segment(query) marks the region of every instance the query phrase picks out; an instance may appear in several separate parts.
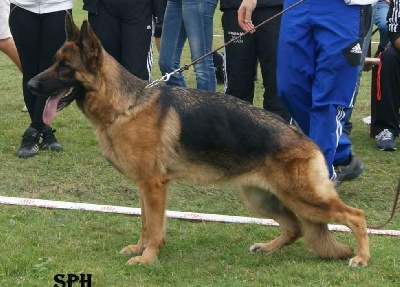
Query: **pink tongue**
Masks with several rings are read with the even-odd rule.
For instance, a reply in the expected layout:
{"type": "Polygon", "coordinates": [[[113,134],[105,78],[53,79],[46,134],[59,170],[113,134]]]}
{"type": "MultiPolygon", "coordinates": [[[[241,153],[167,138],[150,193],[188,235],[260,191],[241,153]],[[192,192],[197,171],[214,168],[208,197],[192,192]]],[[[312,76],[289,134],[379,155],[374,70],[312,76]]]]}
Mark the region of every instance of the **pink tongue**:
{"type": "Polygon", "coordinates": [[[46,125],[50,125],[50,124],[52,120],[55,116],[56,115],[58,102],[59,102],[63,95],[63,93],[59,95],[54,97],[49,97],[46,102],[42,117],[43,121],[46,125]]]}

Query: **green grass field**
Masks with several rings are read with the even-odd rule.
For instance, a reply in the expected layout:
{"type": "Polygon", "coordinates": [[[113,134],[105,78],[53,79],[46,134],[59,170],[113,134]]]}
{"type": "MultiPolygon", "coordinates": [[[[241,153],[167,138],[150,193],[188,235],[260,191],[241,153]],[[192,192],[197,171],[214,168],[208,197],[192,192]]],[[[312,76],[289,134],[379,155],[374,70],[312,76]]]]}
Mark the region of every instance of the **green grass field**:
{"type": "MultiPolygon", "coordinates": [[[[151,266],[126,266],[127,257],[118,253],[122,247],[136,242],[140,233],[140,217],[80,211],[45,209],[18,206],[0,205],[0,286],[55,286],[55,274],[92,274],[92,286],[118,287],[133,286],[354,286],[400,286],[400,242],[397,237],[370,235],[370,245],[372,258],[369,267],[362,269],[347,268],[348,260],[322,260],[305,248],[301,240],[283,250],[269,254],[251,254],[246,250],[255,242],[268,241],[279,235],[279,228],[247,224],[233,224],[185,221],[169,218],[167,241],[159,256],[158,262],[151,266]]],[[[20,73],[8,58],[0,54],[0,196],[8,196],[124,206],[139,207],[138,188],[124,178],[107,163],[101,155],[91,127],[79,110],[73,105],[57,115],[52,125],[57,131],[56,136],[65,149],[60,153],[43,152],[38,156],[25,160],[16,157],[22,135],[29,124],[28,115],[20,112],[23,105],[20,73]]],[[[368,224],[375,225],[384,221],[388,218],[393,201],[395,188],[400,174],[400,152],[382,152],[376,149],[374,140],[369,137],[369,126],[362,123],[361,119],[369,115],[370,105],[370,71],[363,74],[361,90],[353,114],[354,129],[351,137],[355,153],[364,161],[366,168],[364,174],[357,180],[343,184],[340,189],[340,195],[345,202],[366,211],[368,224]]],[[[243,204],[239,194],[235,190],[213,186],[196,186],[183,182],[171,183],[168,199],[168,210],[175,210],[254,217],[243,204]]],[[[86,16],[81,3],[75,0],[74,17],[79,24],[86,16]]],[[[346,233],[334,233],[338,240],[355,246],[354,235],[346,233]]],[[[215,35],[221,35],[220,11],[215,14],[215,35]]],[[[385,229],[400,229],[398,215],[385,229]]],[[[185,73],[190,84],[194,86],[193,69],[185,73]]],[[[257,91],[257,103],[261,103],[262,89],[258,82],[257,91]]],[[[155,53],[154,78],[160,77],[157,66],[157,53],[155,53]]],[[[186,48],[182,64],[190,63],[189,53],[186,48]]],[[[222,45],[223,37],[215,36],[215,47],[222,45]]]]}

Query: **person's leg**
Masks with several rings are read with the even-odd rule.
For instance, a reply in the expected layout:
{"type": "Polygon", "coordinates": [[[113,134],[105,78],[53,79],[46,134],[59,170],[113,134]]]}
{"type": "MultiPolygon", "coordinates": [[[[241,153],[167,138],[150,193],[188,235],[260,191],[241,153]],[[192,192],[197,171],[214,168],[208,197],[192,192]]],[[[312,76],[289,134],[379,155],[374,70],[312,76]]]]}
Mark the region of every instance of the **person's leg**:
{"type": "MultiPolygon", "coordinates": [[[[43,14],[41,16],[41,31],[40,53],[39,72],[44,71],[52,65],[54,57],[59,49],[64,43],[66,38],[65,29],[65,23],[66,11],[61,11],[43,14]]],[[[43,140],[40,146],[41,149],[48,149],[54,151],[61,151],[62,147],[58,142],[54,135],[54,131],[50,126],[46,126],[43,122],[42,116],[46,100],[44,97],[38,97],[32,122],[42,127],[40,130],[43,136],[43,140]]],[[[71,10],[67,11],[72,14],[71,10]]]]}
{"type": "MultiPolygon", "coordinates": [[[[50,67],[53,62],[54,57],[61,46],[62,46],[66,39],[65,28],[65,21],[66,11],[60,11],[56,12],[42,14],[40,16],[40,26],[39,30],[40,48],[38,53],[39,61],[37,71],[39,73],[45,70],[50,67]]],[[[42,116],[46,100],[46,98],[42,97],[37,97],[34,113],[32,119],[32,123],[39,127],[40,126],[40,130],[43,130],[45,125],[42,120],[42,116]]],[[[23,84],[26,86],[26,83],[23,84]]]]}
{"type": "MultiPolygon", "coordinates": [[[[182,7],[182,16],[190,47],[192,61],[193,61],[203,56],[212,50],[213,32],[213,20],[214,14],[217,4],[217,0],[184,0],[182,7]]],[[[199,89],[216,92],[216,80],[212,56],[210,55],[194,65],[194,69],[196,76],[197,88],[199,89]]]]}
{"type": "Polygon", "coordinates": [[[114,4],[115,8],[121,16],[121,64],[132,74],[144,80],[150,80],[151,75],[152,59],[152,12],[150,3],[146,0],[127,0],[123,1],[118,1],[114,4]]]}
{"type": "MultiPolygon", "coordinates": [[[[168,0],[163,25],[163,32],[161,40],[159,59],[159,66],[162,74],[170,73],[181,67],[180,66],[180,60],[186,38],[186,34],[182,18],[182,0],[168,0]]],[[[181,86],[186,87],[187,85],[184,77],[182,73],[171,75],[170,79],[166,82],[168,85],[181,86]]]]}
{"type": "Polygon", "coordinates": [[[41,126],[34,126],[33,119],[38,96],[30,92],[26,85],[27,82],[33,77],[39,73],[40,36],[40,20],[38,15],[18,7],[12,4],[11,6],[12,12],[9,19],[10,30],[11,30],[19,55],[23,70],[22,79],[22,89],[25,103],[27,107],[31,121],[31,123],[27,130],[23,134],[21,146],[17,153],[17,157],[26,158],[38,154],[39,148],[40,130],[41,126]]]}
{"type": "MultiPolygon", "coordinates": [[[[97,14],[88,12],[88,19],[91,27],[97,36],[100,40],[104,49],[116,60],[121,64],[121,33],[120,28],[121,24],[120,20],[116,16],[113,1],[99,1],[99,6],[97,14]]],[[[131,35],[132,38],[135,38],[135,35],[131,35]]]]}
{"type": "Polygon", "coordinates": [[[379,77],[380,81],[380,94],[378,98],[376,110],[376,120],[372,128],[379,140],[379,134],[386,129],[391,133],[391,138],[390,143],[387,139],[381,143],[377,142],[379,148],[385,150],[392,150],[396,149],[394,138],[398,136],[400,131],[399,128],[400,119],[399,115],[400,99],[400,52],[390,44],[389,44],[385,51],[381,52],[381,61],[379,77]]]}
{"type": "MultiPolygon", "coordinates": [[[[342,181],[352,180],[358,177],[364,171],[364,165],[360,159],[352,153],[352,148],[351,141],[345,133],[341,133],[336,150],[334,161],[335,170],[337,175],[336,181],[339,185],[342,181]]],[[[360,11],[355,10],[356,14],[351,18],[357,20],[357,16],[359,15],[359,27],[356,31],[360,38],[357,45],[344,50],[344,54],[346,58],[353,67],[356,62],[354,52],[358,50],[358,44],[363,44],[366,50],[365,38],[369,38],[372,28],[373,10],[370,4],[366,6],[362,6],[360,11]]],[[[349,108],[345,106],[341,107],[346,117],[339,123],[343,126],[348,119],[347,115],[352,112],[358,90],[360,73],[365,60],[365,51],[362,51],[355,88],[349,108]]],[[[358,27],[355,25],[348,28],[354,27],[358,27]]],[[[356,36],[357,34],[353,32],[356,36]]]]}
{"type": "MultiPolygon", "coordinates": [[[[361,46],[358,53],[351,53],[351,49],[360,45],[360,6],[348,6],[342,1],[309,0],[283,14],[282,19],[278,53],[278,88],[279,94],[291,114],[304,132],[318,144],[326,158],[331,178],[336,176],[333,167],[342,127],[343,118],[352,101],[360,60],[361,46]],[[314,9],[318,10],[318,14],[324,17],[315,17],[314,9]],[[342,11],[339,15],[336,11],[342,11]]],[[[344,157],[349,158],[351,154],[350,145],[343,141],[338,162],[344,157]]],[[[294,0],[284,2],[286,6],[293,4],[294,0]]]]}
{"type": "MultiPolygon", "coordinates": [[[[281,26],[279,36],[277,58],[277,89],[279,98],[305,134],[308,135],[310,130],[310,117],[312,86],[314,75],[315,65],[314,52],[316,45],[311,33],[310,18],[310,11],[311,5],[310,1],[306,1],[301,4],[289,10],[282,15],[281,26]]],[[[293,4],[295,0],[285,1],[285,8],[293,4]]]]}
{"type": "Polygon", "coordinates": [[[40,37],[39,30],[40,32],[40,20],[38,15],[23,9],[12,4],[12,13],[10,14],[9,23],[18,52],[23,70],[22,79],[22,87],[25,104],[26,104],[31,120],[33,119],[37,96],[34,94],[27,88],[26,83],[33,77],[39,73],[40,37]]]}
{"type": "MultiPolygon", "coordinates": [[[[361,81],[362,74],[366,56],[367,56],[371,40],[372,31],[373,25],[371,20],[368,31],[364,39],[362,47],[362,50],[360,66],[356,85],[355,94],[353,101],[352,106],[354,106],[358,94],[361,81]]],[[[351,119],[353,108],[350,108],[348,112],[346,113],[343,128],[343,132],[347,137],[350,136],[352,129],[352,124],[351,119]]],[[[374,19],[374,17],[376,9],[376,5],[375,4],[372,8],[372,12],[371,19],[374,19]]]]}
{"type": "MultiPolygon", "coordinates": [[[[327,161],[331,176],[336,177],[332,166],[348,166],[354,160],[351,151],[351,141],[341,132],[345,116],[354,101],[354,95],[361,59],[363,38],[368,30],[371,21],[370,6],[349,6],[341,1],[332,1],[327,5],[321,6],[325,21],[315,20],[321,28],[314,31],[318,42],[319,52],[313,88],[313,106],[311,110],[310,137],[316,141],[323,151],[327,161]],[[339,16],[335,11],[342,11],[339,16]],[[365,14],[365,19],[360,18],[365,14]]],[[[359,167],[357,176],[362,172],[363,167],[361,163],[359,167]]]]}
{"type": "MultiPolygon", "coordinates": [[[[257,64],[257,56],[254,35],[248,34],[241,38],[230,43],[229,45],[225,46],[225,70],[226,76],[225,89],[225,93],[236,97],[246,101],[252,104],[254,96],[254,86],[255,68],[257,64]]],[[[224,39],[225,43],[238,36],[244,33],[238,24],[237,17],[237,10],[232,10],[223,11],[222,20],[222,24],[224,32],[224,39]]]]}
{"type": "MultiPolygon", "coordinates": [[[[289,122],[291,117],[277,95],[276,84],[276,65],[277,49],[280,27],[281,18],[279,17],[269,22],[268,25],[264,25],[258,28],[254,35],[257,46],[257,53],[261,69],[264,90],[263,101],[263,108],[280,116],[289,122]]],[[[282,11],[282,6],[277,6],[275,7],[260,9],[256,9],[253,14],[253,21],[254,25],[257,25],[266,19],[268,19],[282,11]]]]}

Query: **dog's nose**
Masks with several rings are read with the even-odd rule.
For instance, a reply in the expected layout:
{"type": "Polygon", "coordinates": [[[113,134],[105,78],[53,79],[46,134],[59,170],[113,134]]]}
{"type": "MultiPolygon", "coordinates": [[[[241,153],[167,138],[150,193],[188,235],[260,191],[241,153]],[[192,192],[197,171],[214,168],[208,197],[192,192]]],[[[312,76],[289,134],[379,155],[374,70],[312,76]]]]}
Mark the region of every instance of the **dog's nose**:
{"type": "Polygon", "coordinates": [[[34,78],[32,78],[27,84],[28,87],[33,93],[38,94],[39,94],[41,85],[39,81],[38,81],[34,78]]]}

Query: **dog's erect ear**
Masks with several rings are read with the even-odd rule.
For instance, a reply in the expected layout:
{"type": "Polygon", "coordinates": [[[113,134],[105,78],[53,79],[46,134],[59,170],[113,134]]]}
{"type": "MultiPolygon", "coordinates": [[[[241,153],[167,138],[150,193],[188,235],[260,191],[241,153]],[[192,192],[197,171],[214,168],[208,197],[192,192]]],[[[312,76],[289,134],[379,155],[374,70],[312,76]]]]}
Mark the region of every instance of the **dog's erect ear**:
{"type": "Polygon", "coordinates": [[[103,57],[103,51],[101,43],[91,28],[87,19],[82,24],[80,33],[80,42],[79,44],[81,51],[82,60],[88,69],[94,72],[98,68],[102,65],[103,57]]]}
{"type": "Polygon", "coordinates": [[[65,23],[66,31],[67,41],[79,41],[79,36],[80,36],[78,27],[76,26],[74,22],[71,14],[67,11],[66,15],[65,16],[65,23]]]}

